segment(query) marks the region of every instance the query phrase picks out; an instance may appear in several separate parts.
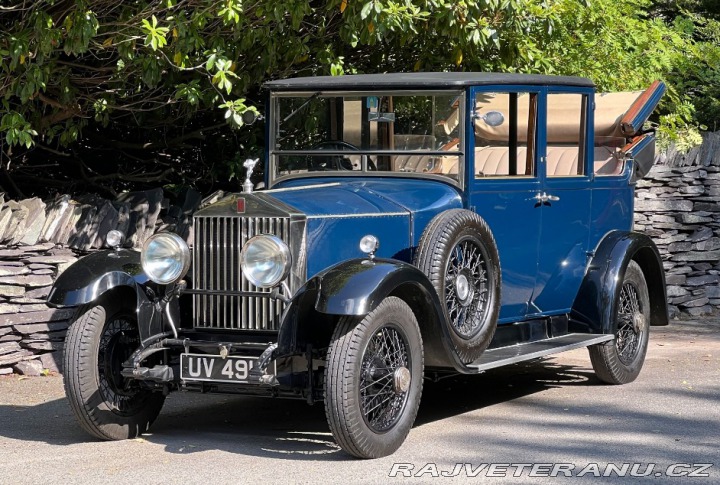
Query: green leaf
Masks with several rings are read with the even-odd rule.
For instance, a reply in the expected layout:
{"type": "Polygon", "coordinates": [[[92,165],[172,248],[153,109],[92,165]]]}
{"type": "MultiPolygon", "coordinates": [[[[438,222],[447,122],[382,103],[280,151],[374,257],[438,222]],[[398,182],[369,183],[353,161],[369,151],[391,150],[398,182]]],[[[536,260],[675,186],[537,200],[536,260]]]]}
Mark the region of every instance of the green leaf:
{"type": "Polygon", "coordinates": [[[373,7],[373,1],[366,3],[363,7],[360,14],[361,18],[361,19],[365,19],[369,16],[371,11],[373,7]]]}

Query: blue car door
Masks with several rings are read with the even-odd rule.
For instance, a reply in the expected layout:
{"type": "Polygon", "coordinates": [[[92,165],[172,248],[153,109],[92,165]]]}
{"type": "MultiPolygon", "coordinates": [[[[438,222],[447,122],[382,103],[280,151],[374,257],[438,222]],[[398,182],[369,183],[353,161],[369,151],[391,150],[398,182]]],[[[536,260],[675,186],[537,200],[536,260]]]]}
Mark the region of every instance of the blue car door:
{"type": "Polygon", "coordinates": [[[540,159],[538,171],[542,189],[535,195],[542,208],[542,215],[537,276],[528,315],[565,313],[570,309],[583,278],[588,260],[588,245],[591,207],[591,162],[593,158],[593,113],[592,109],[593,93],[590,89],[549,88],[540,98],[540,138],[543,142],[538,148],[540,159]]]}
{"type": "Polygon", "coordinates": [[[502,301],[498,323],[517,321],[527,314],[536,279],[542,207],[533,199],[542,188],[537,168],[538,135],[537,130],[539,87],[526,88],[502,86],[473,89],[468,97],[468,113],[472,114],[470,123],[466,130],[468,162],[466,174],[469,206],[487,222],[495,237],[499,252],[502,282],[502,301]]]}

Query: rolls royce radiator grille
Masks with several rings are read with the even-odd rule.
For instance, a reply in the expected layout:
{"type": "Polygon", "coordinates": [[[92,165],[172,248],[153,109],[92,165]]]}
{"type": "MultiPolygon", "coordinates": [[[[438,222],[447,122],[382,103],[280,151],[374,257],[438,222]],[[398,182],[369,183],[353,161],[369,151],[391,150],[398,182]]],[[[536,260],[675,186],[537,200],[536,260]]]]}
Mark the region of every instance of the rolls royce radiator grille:
{"type": "MultiPolygon", "coordinates": [[[[271,290],[258,288],[248,282],[240,270],[239,257],[240,251],[248,239],[258,234],[274,234],[289,244],[290,230],[290,217],[234,217],[196,217],[194,221],[193,274],[193,288],[201,290],[259,292],[270,294],[271,290]]],[[[218,295],[194,294],[193,307],[195,326],[201,328],[208,328],[265,331],[277,331],[284,304],[267,296],[249,297],[218,295]]]]}

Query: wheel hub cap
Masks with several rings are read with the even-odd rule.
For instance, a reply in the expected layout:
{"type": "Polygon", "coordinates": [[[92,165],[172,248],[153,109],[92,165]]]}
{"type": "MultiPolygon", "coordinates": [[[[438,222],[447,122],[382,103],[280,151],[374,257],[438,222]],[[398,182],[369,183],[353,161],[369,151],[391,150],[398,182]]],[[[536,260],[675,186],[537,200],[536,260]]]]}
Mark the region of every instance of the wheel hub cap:
{"type": "Polygon", "coordinates": [[[402,393],[407,392],[410,386],[411,380],[411,374],[408,368],[402,367],[397,368],[394,372],[393,379],[393,383],[394,391],[398,394],[402,393]]]}
{"type": "Polygon", "coordinates": [[[467,304],[472,298],[472,294],[470,282],[468,278],[465,274],[461,274],[457,276],[455,281],[456,293],[458,298],[462,304],[467,304]]]}
{"type": "Polygon", "coordinates": [[[645,318],[643,314],[641,313],[635,313],[633,316],[633,328],[635,332],[635,333],[639,333],[644,329],[645,325],[645,318]]]}

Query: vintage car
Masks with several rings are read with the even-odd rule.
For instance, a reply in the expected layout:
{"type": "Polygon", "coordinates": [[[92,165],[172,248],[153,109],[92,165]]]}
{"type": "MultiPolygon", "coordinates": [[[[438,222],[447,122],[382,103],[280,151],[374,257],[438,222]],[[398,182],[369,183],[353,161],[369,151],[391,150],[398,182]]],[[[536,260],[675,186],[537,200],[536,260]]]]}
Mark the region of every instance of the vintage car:
{"type": "Polygon", "coordinates": [[[644,234],[633,232],[634,182],[647,173],[654,160],[654,134],[646,122],[666,89],[660,81],[641,92],[599,94],[587,78],[487,73],[412,73],[300,78],[267,82],[265,190],[254,190],[249,174],[243,190],[195,212],[192,244],[170,231],[153,235],[139,251],[124,248],[119,233],[109,233],[107,250],[93,253],[75,263],[58,278],[47,300],[54,306],[79,306],[67,335],[64,363],[66,393],[82,428],[99,439],[129,439],[146,431],[157,417],[167,394],[177,390],[295,398],[324,402],[329,427],[338,444],[352,456],[367,458],[389,455],[401,446],[415,421],[424,381],[453,373],[468,374],[585,346],[600,381],[617,385],[635,380],[643,367],[650,325],[668,324],[663,266],[655,244],[644,234]]]}

